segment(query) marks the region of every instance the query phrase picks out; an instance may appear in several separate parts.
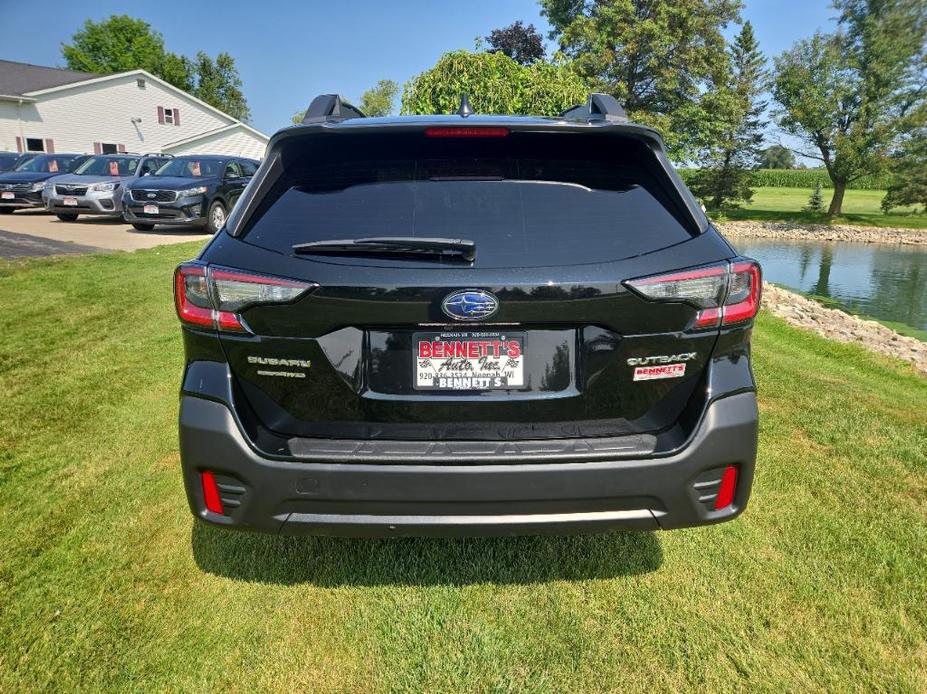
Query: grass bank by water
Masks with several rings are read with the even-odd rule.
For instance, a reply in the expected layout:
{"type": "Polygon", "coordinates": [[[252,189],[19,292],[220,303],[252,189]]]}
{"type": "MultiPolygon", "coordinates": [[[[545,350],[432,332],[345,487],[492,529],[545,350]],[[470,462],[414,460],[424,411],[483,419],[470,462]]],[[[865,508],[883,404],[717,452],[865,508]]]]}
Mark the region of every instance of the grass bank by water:
{"type": "MultiPolygon", "coordinates": [[[[814,224],[828,223],[826,216],[803,211],[812,192],[810,188],[789,188],[761,187],[755,189],[751,203],[726,215],[731,220],[778,221],[814,224]]],[[[927,213],[912,214],[915,208],[899,208],[886,215],[879,208],[886,191],[876,190],[847,190],[845,196],[842,216],[832,219],[831,223],[922,229],[927,229],[927,213]]],[[[832,191],[822,190],[825,207],[829,204],[832,191]]]]}

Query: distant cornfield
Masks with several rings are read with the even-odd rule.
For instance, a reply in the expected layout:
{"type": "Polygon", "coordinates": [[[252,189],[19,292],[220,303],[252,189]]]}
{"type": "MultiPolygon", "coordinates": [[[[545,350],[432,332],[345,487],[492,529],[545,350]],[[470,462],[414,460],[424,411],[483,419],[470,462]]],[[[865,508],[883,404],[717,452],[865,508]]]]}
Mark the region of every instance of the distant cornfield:
{"type": "MultiPolygon", "coordinates": [[[[759,169],[754,172],[754,187],[813,188],[819,182],[823,188],[832,188],[831,182],[825,170],[821,169],[759,169]]],[[[890,183],[885,176],[866,176],[852,182],[847,188],[859,190],[885,190],[890,183]]],[[[690,177],[694,175],[697,169],[691,168],[679,169],[680,176],[688,183],[690,177]]]]}

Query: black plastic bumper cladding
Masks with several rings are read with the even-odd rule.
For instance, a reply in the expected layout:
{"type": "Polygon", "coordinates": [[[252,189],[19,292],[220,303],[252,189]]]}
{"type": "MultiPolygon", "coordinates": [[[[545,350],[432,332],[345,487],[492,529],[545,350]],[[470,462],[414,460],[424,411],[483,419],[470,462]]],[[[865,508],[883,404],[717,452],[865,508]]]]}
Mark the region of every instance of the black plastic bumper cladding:
{"type": "Polygon", "coordinates": [[[352,463],[307,463],[271,460],[258,454],[249,444],[227,406],[218,402],[187,396],[181,400],[180,437],[183,470],[190,508],[201,519],[227,527],[286,533],[360,536],[561,533],[619,528],[666,529],[720,522],[738,515],[746,507],[753,476],[757,436],[756,396],[750,392],[719,399],[708,407],[690,442],[677,454],[660,458],[601,460],[594,462],[547,462],[541,453],[532,464],[457,465],[387,465],[366,463],[361,455],[352,463]],[[692,485],[710,471],[729,465],[738,467],[738,485],[733,505],[716,511],[702,503],[692,485]],[[205,510],[199,474],[210,469],[237,494],[223,516],[205,510]]]}

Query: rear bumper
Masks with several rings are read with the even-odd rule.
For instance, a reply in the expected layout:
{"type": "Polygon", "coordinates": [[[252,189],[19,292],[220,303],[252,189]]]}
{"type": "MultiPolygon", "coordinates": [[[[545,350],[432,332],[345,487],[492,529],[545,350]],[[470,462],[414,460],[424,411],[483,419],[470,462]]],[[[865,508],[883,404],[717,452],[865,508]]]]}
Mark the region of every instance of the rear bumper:
{"type": "Polygon", "coordinates": [[[183,473],[190,509],[200,519],[217,525],[276,533],[360,536],[427,535],[490,535],[587,532],[616,528],[667,529],[722,522],[738,515],[746,507],[752,483],[757,446],[757,405],[753,391],[718,399],[708,406],[696,430],[684,448],[670,456],[583,462],[451,465],[423,465],[372,463],[359,455],[356,463],[293,462],[270,459],[258,453],[249,443],[226,404],[187,395],[180,399],[180,444],[183,473]],[[712,492],[728,464],[738,467],[737,484],[733,504],[714,511],[712,492]],[[225,514],[206,511],[199,473],[211,470],[219,483],[225,514]]]}

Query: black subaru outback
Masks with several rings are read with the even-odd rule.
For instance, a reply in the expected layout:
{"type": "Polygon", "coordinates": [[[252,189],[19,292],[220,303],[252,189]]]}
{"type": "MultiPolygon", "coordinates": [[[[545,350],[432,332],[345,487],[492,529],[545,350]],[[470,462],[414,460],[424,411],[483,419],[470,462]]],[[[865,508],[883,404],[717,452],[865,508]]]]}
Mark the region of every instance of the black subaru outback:
{"type": "Polygon", "coordinates": [[[620,527],[664,529],[726,521],[743,511],[751,491],[757,440],[757,411],[748,340],[760,300],[760,267],[737,252],[718,234],[672,168],[656,131],[628,121],[616,100],[599,94],[557,118],[476,116],[463,103],[459,115],[370,119],[330,94],[313,100],[302,125],[281,130],[271,139],[265,160],[224,227],[195,260],[177,267],[174,293],[186,350],[179,425],[183,473],[193,514],[214,524],[272,532],[351,535],[508,534],[582,531],[620,527]]]}

